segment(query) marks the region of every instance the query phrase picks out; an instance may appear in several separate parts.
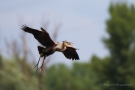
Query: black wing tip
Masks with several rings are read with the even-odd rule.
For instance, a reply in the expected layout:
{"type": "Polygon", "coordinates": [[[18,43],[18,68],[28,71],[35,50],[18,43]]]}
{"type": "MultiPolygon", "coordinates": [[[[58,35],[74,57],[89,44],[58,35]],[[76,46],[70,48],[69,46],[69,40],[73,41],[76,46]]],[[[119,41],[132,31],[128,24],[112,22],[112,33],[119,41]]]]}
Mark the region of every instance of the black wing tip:
{"type": "Polygon", "coordinates": [[[45,32],[46,32],[44,28],[40,27],[40,29],[45,32]]]}
{"type": "Polygon", "coordinates": [[[74,60],[81,60],[78,58],[76,59],[74,60]]]}
{"type": "Polygon", "coordinates": [[[41,27],[40,28],[41,30],[45,30],[41,27]]]}
{"type": "Polygon", "coordinates": [[[68,58],[66,59],[73,60],[81,60],[78,58],[68,58]]]}
{"type": "Polygon", "coordinates": [[[22,31],[23,30],[25,30],[28,26],[24,24],[21,26],[22,31]]]}
{"type": "Polygon", "coordinates": [[[48,33],[44,28],[40,27],[40,28],[42,31],[47,33],[48,35],[48,33]]]}

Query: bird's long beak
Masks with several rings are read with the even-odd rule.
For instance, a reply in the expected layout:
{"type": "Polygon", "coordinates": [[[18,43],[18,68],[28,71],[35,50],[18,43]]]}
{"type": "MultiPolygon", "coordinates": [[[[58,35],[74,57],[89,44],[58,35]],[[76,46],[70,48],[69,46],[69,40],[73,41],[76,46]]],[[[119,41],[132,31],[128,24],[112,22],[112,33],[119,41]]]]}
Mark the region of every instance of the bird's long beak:
{"type": "Polygon", "coordinates": [[[75,44],[71,42],[70,42],[68,43],[75,44]]]}

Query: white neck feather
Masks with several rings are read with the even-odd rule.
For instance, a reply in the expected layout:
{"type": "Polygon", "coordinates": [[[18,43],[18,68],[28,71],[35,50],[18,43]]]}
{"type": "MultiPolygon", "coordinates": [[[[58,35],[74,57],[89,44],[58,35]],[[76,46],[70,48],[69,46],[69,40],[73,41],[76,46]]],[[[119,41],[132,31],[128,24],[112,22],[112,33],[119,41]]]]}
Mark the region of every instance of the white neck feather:
{"type": "Polygon", "coordinates": [[[66,47],[63,43],[61,45],[60,43],[58,44],[53,48],[57,51],[63,51],[67,48],[66,47]]]}

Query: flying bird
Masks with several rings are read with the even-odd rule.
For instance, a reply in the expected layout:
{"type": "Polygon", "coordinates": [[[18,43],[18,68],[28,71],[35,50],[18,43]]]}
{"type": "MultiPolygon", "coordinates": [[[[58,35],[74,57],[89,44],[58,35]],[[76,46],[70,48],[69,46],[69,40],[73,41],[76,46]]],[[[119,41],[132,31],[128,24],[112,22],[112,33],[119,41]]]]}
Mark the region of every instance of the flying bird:
{"type": "Polygon", "coordinates": [[[38,51],[40,55],[39,59],[35,67],[33,68],[37,67],[37,72],[40,68],[42,73],[43,69],[43,67],[45,58],[50,55],[52,55],[55,51],[62,52],[67,59],[78,60],[79,60],[79,57],[77,52],[75,51],[79,49],[74,48],[73,43],[66,41],[61,42],[63,43],[58,42],[54,42],[51,38],[48,32],[44,29],[42,27],[40,28],[41,30],[34,29],[29,27],[25,25],[23,25],[21,29],[26,32],[29,33],[33,34],[34,38],[41,44],[45,47],[39,46],[38,47],[38,51]],[[39,69],[38,66],[39,62],[41,57],[43,57],[43,61],[41,66],[39,69]]]}

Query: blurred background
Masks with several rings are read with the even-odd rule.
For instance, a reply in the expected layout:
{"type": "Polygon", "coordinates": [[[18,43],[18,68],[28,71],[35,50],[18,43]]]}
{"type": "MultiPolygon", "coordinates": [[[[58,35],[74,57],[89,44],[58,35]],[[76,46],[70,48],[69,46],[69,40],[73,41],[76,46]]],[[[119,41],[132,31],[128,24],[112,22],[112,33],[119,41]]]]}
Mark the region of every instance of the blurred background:
{"type": "Polygon", "coordinates": [[[15,0],[9,1],[5,0],[1,0],[0,7],[0,90],[135,90],[135,26],[135,0],[84,0],[39,0],[41,1],[33,0],[15,0]],[[80,57],[80,61],[74,61],[66,59],[63,54],[58,52],[52,55],[45,60],[44,71],[46,71],[42,74],[38,73],[37,74],[35,69],[33,69],[37,62],[39,57],[37,46],[40,45],[34,38],[32,34],[25,33],[20,29],[23,24],[36,29],[40,29],[41,26],[48,31],[53,40],[61,42],[65,40],[73,42],[75,47],[79,48],[78,53],[80,57]]]}

